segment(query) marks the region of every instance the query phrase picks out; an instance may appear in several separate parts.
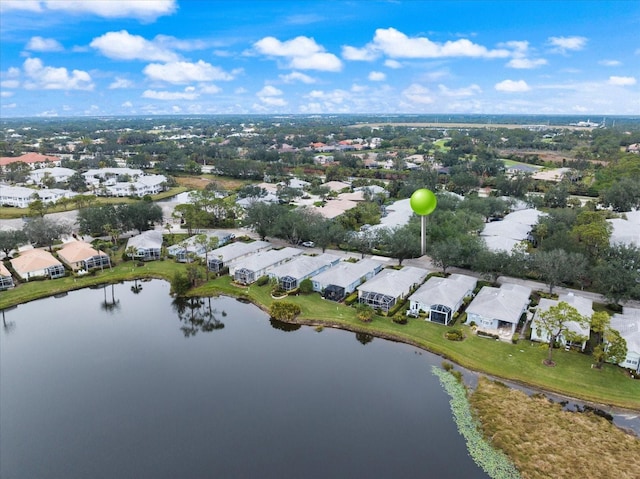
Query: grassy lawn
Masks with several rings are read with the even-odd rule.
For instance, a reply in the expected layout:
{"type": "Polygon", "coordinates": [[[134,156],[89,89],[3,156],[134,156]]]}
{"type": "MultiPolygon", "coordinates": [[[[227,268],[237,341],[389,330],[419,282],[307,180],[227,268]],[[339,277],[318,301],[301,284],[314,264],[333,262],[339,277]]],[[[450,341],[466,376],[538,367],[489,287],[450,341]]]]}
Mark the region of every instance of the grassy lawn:
{"type": "MultiPolygon", "coordinates": [[[[412,317],[406,325],[395,324],[390,318],[375,316],[371,322],[363,323],[357,319],[354,308],[322,299],[318,293],[309,295],[290,296],[285,299],[300,305],[302,312],[297,321],[304,323],[337,327],[409,343],[443,356],[467,368],[494,376],[511,380],[572,397],[603,404],[640,410],[640,380],[629,379],[622,369],[607,363],[601,371],[591,368],[592,360],[589,356],[571,351],[555,350],[553,356],[557,366],[549,368],[542,363],[547,353],[545,346],[523,340],[515,344],[476,337],[467,326],[461,326],[467,338],[460,342],[446,340],[444,334],[449,328],[412,317]]],[[[75,279],[71,277],[23,284],[11,290],[0,293],[0,310],[13,305],[65,291],[102,283],[122,281],[145,277],[155,277],[170,280],[175,271],[183,271],[186,265],[168,261],[148,262],[139,267],[133,262],[125,262],[113,268],[98,272],[94,275],[75,279]]],[[[189,293],[195,296],[214,296],[220,294],[246,298],[267,309],[273,300],[270,285],[242,287],[236,286],[228,275],[210,280],[189,293]]]]}

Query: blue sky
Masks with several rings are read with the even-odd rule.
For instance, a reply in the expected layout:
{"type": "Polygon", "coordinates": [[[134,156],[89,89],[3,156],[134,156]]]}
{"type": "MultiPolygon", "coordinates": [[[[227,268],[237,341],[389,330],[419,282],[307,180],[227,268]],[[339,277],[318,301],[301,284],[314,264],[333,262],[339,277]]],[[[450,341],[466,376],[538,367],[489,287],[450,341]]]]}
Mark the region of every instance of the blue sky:
{"type": "Polygon", "coordinates": [[[525,114],[640,115],[640,2],[635,0],[551,1],[441,1],[411,0],[295,1],[95,0],[1,0],[0,9],[0,117],[136,115],[172,114],[191,115],[209,114],[436,113],[525,114]]]}

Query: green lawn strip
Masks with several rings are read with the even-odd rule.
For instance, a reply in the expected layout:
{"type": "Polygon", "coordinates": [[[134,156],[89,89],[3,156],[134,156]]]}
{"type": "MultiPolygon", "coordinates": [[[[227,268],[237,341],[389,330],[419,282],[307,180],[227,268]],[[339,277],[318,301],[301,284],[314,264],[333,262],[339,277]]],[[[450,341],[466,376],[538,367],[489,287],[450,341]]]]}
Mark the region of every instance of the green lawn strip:
{"type": "MultiPolygon", "coordinates": [[[[640,410],[640,381],[629,379],[621,368],[611,365],[605,365],[602,370],[592,369],[592,357],[572,351],[556,350],[552,353],[557,366],[549,368],[542,363],[548,351],[538,343],[523,340],[515,344],[476,337],[467,326],[461,326],[467,338],[461,342],[445,340],[444,333],[450,328],[412,317],[406,325],[395,324],[390,318],[375,316],[370,323],[364,323],[357,319],[354,308],[323,299],[316,293],[310,295],[287,296],[284,300],[298,304],[303,311],[296,321],[305,324],[331,326],[369,334],[414,345],[440,355],[466,368],[571,397],[602,404],[640,410]]],[[[125,262],[110,270],[98,272],[95,276],[79,278],[64,278],[59,280],[28,283],[11,290],[0,293],[0,309],[12,305],[65,291],[102,283],[129,280],[145,277],[155,277],[170,280],[174,272],[184,270],[185,265],[169,261],[148,262],[138,268],[133,262],[125,262]],[[20,290],[30,291],[23,294],[20,290]]],[[[209,296],[226,295],[246,298],[266,310],[275,299],[271,297],[271,285],[242,287],[234,284],[227,275],[213,279],[189,292],[190,296],[209,296]]]]}

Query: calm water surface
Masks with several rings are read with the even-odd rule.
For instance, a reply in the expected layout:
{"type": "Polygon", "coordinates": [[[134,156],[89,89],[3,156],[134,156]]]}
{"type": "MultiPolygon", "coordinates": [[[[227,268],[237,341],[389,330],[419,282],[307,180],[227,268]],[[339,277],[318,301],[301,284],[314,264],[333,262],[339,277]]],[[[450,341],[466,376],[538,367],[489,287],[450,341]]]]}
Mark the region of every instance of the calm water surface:
{"type": "Polygon", "coordinates": [[[0,478],[399,478],[487,478],[470,457],[452,419],[447,396],[429,369],[441,359],[408,346],[342,331],[299,328],[294,330],[272,322],[257,307],[224,297],[176,304],[169,295],[169,285],[161,280],[89,289],[26,304],[5,313],[5,324],[0,334],[0,478]]]}

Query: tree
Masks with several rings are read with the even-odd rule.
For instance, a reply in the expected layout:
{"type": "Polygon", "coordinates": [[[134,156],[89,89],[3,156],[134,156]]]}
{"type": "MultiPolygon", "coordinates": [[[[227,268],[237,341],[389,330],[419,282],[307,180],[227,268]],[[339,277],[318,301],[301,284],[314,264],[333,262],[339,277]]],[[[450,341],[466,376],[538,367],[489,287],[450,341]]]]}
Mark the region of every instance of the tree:
{"type": "Polygon", "coordinates": [[[382,240],[385,244],[386,249],[389,255],[390,256],[397,259],[400,266],[404,259],[416,257],[420,256],[421,252],[420,237],[408,226],[397,227],[385,234],[382,240]]]}
{"type": "Polygon", "coordinates": [[[210,281],[209,280],[208,255],[210,251],[216,249],[218,246],[219,241],[217,237],[213,236],[209,236],[205,234],[200,234],[195,237],[195,243],[203,248],[205,253],[205,261],[206,281],[210,281]]]}
{"type": "Polygon", "coordinates": [[[625,360],[628,351],[626,341],[617,330],[609,328],[604,333],[604,339],[602,344],[599,344],[594,347],[593,355],[596,360],[596,368],[601,369],[604,362],[611,362],[615,364],[619,364],[625,360]]]}
{"type": "Polygon", "coordinates": [[[553,295],[553,288],[558,285],[570,281],[575,278],[584,276],[587,266],[586,258],[581,253],[568,253],[561,249],[556,249],[549,251],[539,251],[533,257],[533,267],[539,276],[549,287],[549,293],[553,295]]]}
{"type": "Polygon", "coordinates": [[[444,274],[446,274],[447,269],[458,264],[463,253],[462,245],[460,239],[456,238],[453,238],[449,241],[439,241],[431,245],[428,252],[429,255],[433,264],[441,268],[444,274]]]}
{"type": "Polygon", "coordinates": [[[302,280],[299,285],[299,289],[300,293],[305,294],[311,294],[313,291],[313,283],[310,278],[305,278],[307,279],[302,280]]]}
{"type": "Polygon", "coordinates": [[[46,217],[41,218],[31,218],[23,227],[23,231],[30,242],[40,246],[48,246],[50,251],[52,251],[53,242],[58,239],[63,235],[70,234],[72,230],[71,225],[63,222],[59,222],[46,217]]]}
{"type": "Polygon", "coordinates": [[[91,207],[83,208],[78,211],[78,219],[79,229],[81,233],[96,236],[102,236],[107,234],[107,226],[114,227],[118,227],[121,223],[118,217],[115,207],[112,205],[101,205],[91,207]]]}
{"type": "Polygon", "coordinates": [[[44,217],[47,211],[48,207],[38,196],[35,192],[33,196],[35,199],[28,205],[28,216],[33,217],[44,217]]]}
{"type": "Polygon", "coordinates": [[[571,236],[586,252],[592,258],[597,258],[600,253],[608,248],[612,227],[606,220],[603,214],[599,212],[589,211],[583,211],[576,216],[576,221],[571,231],[571,236]]]}
{"type": "Polygon", "coordinates": [[[16,250],[20,246],[26,243],[28,239],[24,231],[22,230],[0,230],[0,251],[4,252],[6,257],[9,257],[12,250],[16,250]]]}
{"type": "Polygon", "coordinates": [[[639,285],[640,277],[640,249],[632,245],[615,245],[607,250],[592,270],[592,275],[596,289],[610,301],[615,303],[640,296],[640,289],[639,285]]]}
{"type": "Polygon", "coordinates": [[[272,235],[275,230],[276,224],[280,216],[284,215],[288,210],[284,206],[276,204],[269,204],[261,202],[256,202],[247,207],[245,214],[244,224],[253,228],[256,233],[260,236],[261,240],[265,240],[266,237],[272,235]]]}
{"type": "Polygon", "coordinates": [[[586,326],[587,320],[572,306],[566,302],[562,301],[556,305],[551,307],[547,310],[540,313],[537,317],[538,335],[545,335],[549,338],[548,345],[548,355],[543,364],[550,366],[555,365],[552,356],[553,348],[561,337],[568,341],[576,341],[583,338],[578,338],[569,328],[569,324],[573,322],[581,326],[586,326]]]}
{"type": "Polygon", "coordinates": [[[123,230],[135,229],[140,232],[152,229],[155,224],[161,224],[163,216],[161,207],[151,201],[142,200],[129,204],[119,205],[117,209],[117,214],[123,230]]]}

